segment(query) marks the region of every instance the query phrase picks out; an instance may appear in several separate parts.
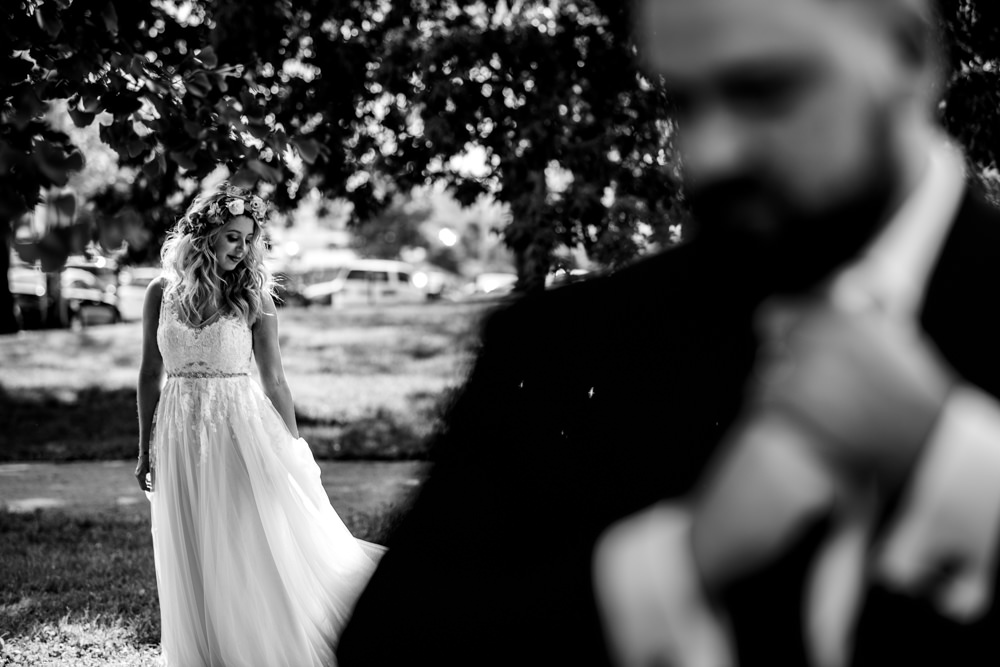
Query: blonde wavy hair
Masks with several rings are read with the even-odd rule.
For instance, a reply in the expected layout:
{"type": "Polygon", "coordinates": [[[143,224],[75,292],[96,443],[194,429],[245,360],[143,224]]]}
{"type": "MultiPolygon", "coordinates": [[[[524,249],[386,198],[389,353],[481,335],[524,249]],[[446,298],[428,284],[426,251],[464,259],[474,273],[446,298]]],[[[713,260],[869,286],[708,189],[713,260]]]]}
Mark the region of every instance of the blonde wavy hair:
{"type": "Polygon", "coordinates": [[[263,314],[263,295],[273,295],[273,279],[263,260],[266,252],[262,230],[266,222],[266,204],[248,190],[222,183],[216,188],[195,198],[185,213],[170,231],[161,251],[161,263],[171,288],[175,290],[180,317],[191,326],[201,325],[204,312],[235,313],[252,325],[263,314]],[[243,260],[234,270],[224,274],[219,272],[214,247],[216,241],[229,221],[242,214],[254,222],[253,236],[243,260]]]}

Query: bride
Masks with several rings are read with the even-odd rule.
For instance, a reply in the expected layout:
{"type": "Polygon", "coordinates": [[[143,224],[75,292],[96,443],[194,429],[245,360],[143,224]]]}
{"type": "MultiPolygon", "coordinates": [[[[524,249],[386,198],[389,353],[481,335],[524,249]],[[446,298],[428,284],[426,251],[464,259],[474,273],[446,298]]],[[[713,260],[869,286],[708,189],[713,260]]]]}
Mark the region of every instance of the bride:
{"type": "Polygon", "coordinates": [[[384,548],[354,539],[332,507],[320,481],[320,472],[305,441],[298,436],[292,401],[281,364],[276,317],[269,274],[263,264],[266,205],[261,198],[226,184],[195,200],[168,237],[162,252],[164,275],[149,286],[143,312],[144,343],[138,389],[140,440],[137,479],[149,496],[165,663],[184,667],[249,665],[301,667],[334,664],[333,644],[384,548]],[[261,384],[250,377],[252,359],[256,361],[261,384]]]}

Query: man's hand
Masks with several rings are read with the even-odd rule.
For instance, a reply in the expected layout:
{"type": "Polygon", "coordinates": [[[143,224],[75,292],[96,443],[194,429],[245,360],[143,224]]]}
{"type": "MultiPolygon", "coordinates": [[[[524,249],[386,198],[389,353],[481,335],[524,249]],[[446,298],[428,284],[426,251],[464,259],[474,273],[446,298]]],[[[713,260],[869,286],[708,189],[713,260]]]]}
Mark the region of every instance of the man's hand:
{"type": "Polygon", "coordinates": [[[671,504],[659,504],[625,519],[611,527],[602,537],[595,552],[594,567],[595,594],[603,621],[610,654],[618,667],[729,667],[736,664],[724,622],[710,606],[701,588],[690,550],[690,517],[686,509],[671,504]]]}
{"type": "MultiPolygon", "coordinates": [[[[825,304],[800,307],[768,304],[760,316],[762,346],[745,414],[728,435],[720,456],[693,505],[693,543],[696,562],[706,585],[711,592],[776,560],[810,522],[826,513],[849,517],[860,511],[860,525],[866,525],[873,509],[867,501],[876,487],[898,487],[911,471],[942,410],[952,386],[952,374],[916,330],[876,312],[846,312],[825,304]]],[[[847,627],[842,616],[853,613],[850,597],[817,621],[824,627],[847,627]]],[[[831,655],[841,648],[827,646],[825,653],[831,655]]]]}
{"type": "Polygon", "coordinates": [[[692,545],[696,565],[706,588],[715,593],[773,561],[813,522],[834,511],[846,493],[844,482],[830,465],[814,453],[819,446],[810,432],[775,411],[758,410],[749,414],[731,430],[721,447],[721,456],[709,471],[704,484],[692,501],[692,545]]]}
{"type": "Polygon", "coordinates": [[[1000,534],[1000,405],[995,398],[966,385],[953,391],[929,445],[907,487],[900,508],[881,541],[881,548],[876,553],[874,575],[893,590],[930,596],[942,613],[959,622],[971,622],[980,619],[993,605],[1000,534]]]}
{"type": "Polygon", "coordinates": [[[693,543],[696,560],[705,582],[712,590],[771,562],[813,518],[852,504],[852,496],[875,486],[898,486],[912,468],[944,404],[952,384],[950,371],[916,332],[876,312],[849,313],[824,304],[803,306],[769,304],[763,308],[760,319],[762,347],[744,416],[727,435],[718,459],[694,505],[693,543]]]}
{"type": "Polygon", "coordinates": [[[148,451],[139,455],[138,462],[135,471],[135,476],[139,484],[140,489],[145,492],[150,492],[148,476],[151,469],[148,451]]]}
{"type": "Polygon", "coordinates": [[[804,307],[771,304],[763,307],[760,319],[762,346],[757,372],[758,386],[751,387],[753,404],[780,411],[817,434],[811,441],[822,445],[819,454],[847,473],[893,485],[900,483],[915,462],[942,409],[953,384],[952,372],[916,328],[876,312],[848,312],[826,304],[804,307]]]}

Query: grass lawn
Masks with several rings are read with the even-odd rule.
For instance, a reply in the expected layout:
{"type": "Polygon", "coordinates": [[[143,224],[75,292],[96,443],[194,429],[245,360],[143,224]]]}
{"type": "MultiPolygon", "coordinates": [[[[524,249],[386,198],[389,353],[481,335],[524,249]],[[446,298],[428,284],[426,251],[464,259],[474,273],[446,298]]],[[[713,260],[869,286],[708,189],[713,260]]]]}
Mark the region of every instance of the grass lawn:
{"type": "MultiPolygon", "coordinates": [[[[480,303],[437,303],[390,307],[334,310],[329,308],[285,309],[280,312],[279,328],[283,359],[303,433],[319,459],[403,459],[424,457],[425,439],[450,391],[463,381],[478,340],[478,326],[489,305],[480,303]]],[[[103,460],[133,457],[136,448],[135,383],[141,353],[141,329],[138,323],[90,328],[78,333],[67,331],[32,331],[0,339],[0,461],[33,460],[103,460]]]]}
{"type": "Polygon", "coordinates": [[[0,653],[0,665],[151,665],[158,652],[159,622],[149,523],[136,512],[110,512],[90,517],[73,517],[58,513],[17,514],[2,512],[0,516],[0,562],[0,638],[5,643],[0,653]]]}
{"type": "MultiPolygon", "coordinates": [[[[139,508],[124,508],[83,516],[72,513],[45,511],[23,514],[0,511],[0,634],[0,666],[17,665],[152,665],[159,654],[159,614],[148,513],[139,508]]],[[[356,537],[381,542],[393,515],[381,511],[372,513],[356,509],[342,515],[356,537]]]]}
{"type": "MultiPolygon", "coordinates": [[[[103,464],[47,464],[6,481],[13,485],[0,491],[0,497],[42,494],[42,489],[17,488],[28,485],[29,476],[37,487],[57,489],[72,485],[77,498],[62,509],[20,513],[0,510],[0,665],[152,665],[159,654],[159,617],[148,502],[122,503],[122,496],[141,496],[130,484],[126,463],[103,464]]],[[[371,463],[324,463],[323,481],[339,514],[355,536],[382,544],[426,468],[421,462],[371,463]]],[[[17,464],[6,468],[30,467],[17,464]]]]}
{"type": "MultiPolygon", "coordinates": [[[[140,359],[141,327],[133,323],[71,331],[34,331],[0,338],[0,463],[40,461],[111,461],[107,463],[44,466],[34,486],[17,471],[33,467],[26,462],[4,466],[13,477],[0,481],[0,667],[16,665],[154,665],[159,654],[158,608],[147,502],[136,502],[127,463],[116,459],[134,459],[137,437],[134,387],[140,359]],[[82,503],[86,482],[69,480],[76,466],[116,467],[111,477],[102,481],[89,472],[103,492],[89,507],[82,503]],[[57,507],[33,512],[15,512],[4,508],[3,495],[22,498],[21,507],[57,507]]],[[[285,368],[295,401],[301,430],[319,459],[360,460],[355,463],[324,463],[324,479],[338,512],[356,537],[383,543],[426,464],[388,462],[425,456],[425,440],[450,392],[463,381],[477,346],[479,324],[490,304],[427,304],[379,309],[288,309],[280,312],[280,338],[285,368]],[[365,464],[363,458],[386,461],[365,464]]]]}

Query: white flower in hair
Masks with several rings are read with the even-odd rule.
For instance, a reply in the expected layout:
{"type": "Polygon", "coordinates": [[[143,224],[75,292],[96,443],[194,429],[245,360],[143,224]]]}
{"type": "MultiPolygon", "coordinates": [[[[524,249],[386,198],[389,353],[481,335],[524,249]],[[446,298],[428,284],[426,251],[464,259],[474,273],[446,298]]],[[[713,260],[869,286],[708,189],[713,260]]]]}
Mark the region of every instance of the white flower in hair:
{"type": "Polygon", "coordinates": [[[263,216],[266,210],[266,204],[260,197],[256,196],[252,196],[250,200],[250,208],[255,217],[263,216]]]}
{"type": "Polygon", "coordinates": [[[244,214],[244,201],[241,199],[232,199],[227,203],[227,207],[231,215],[238,216],[244,214]]]}

